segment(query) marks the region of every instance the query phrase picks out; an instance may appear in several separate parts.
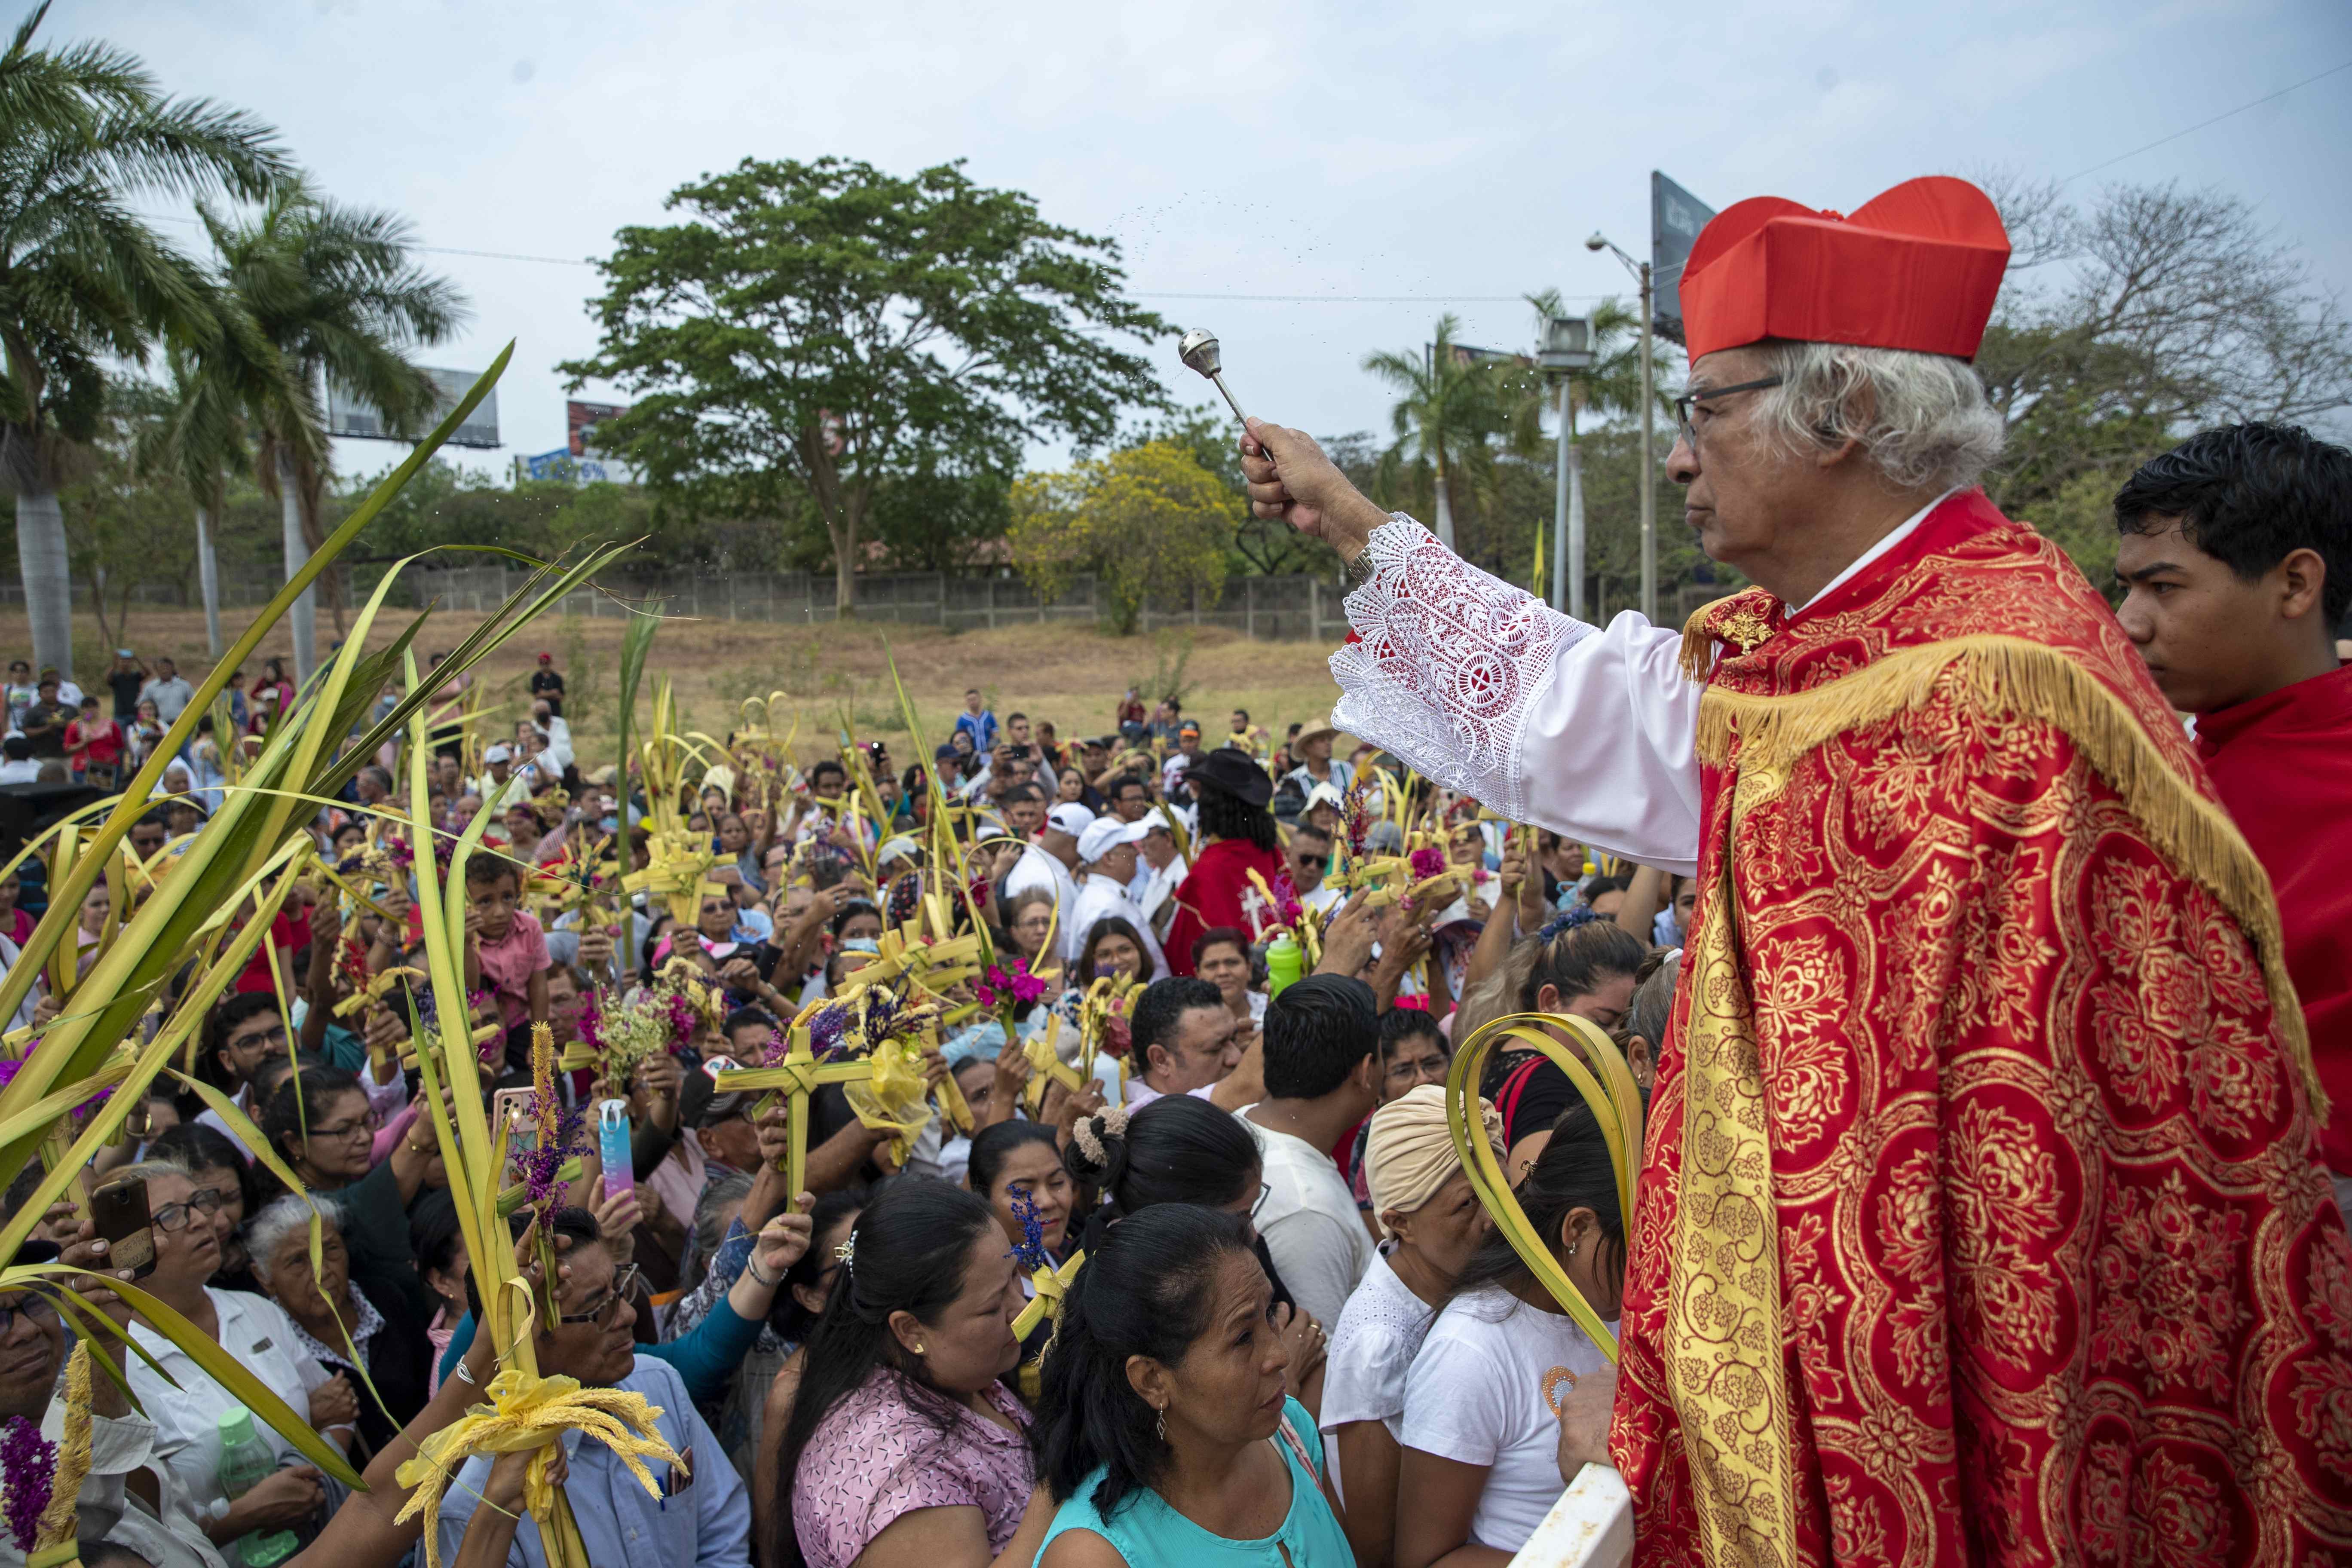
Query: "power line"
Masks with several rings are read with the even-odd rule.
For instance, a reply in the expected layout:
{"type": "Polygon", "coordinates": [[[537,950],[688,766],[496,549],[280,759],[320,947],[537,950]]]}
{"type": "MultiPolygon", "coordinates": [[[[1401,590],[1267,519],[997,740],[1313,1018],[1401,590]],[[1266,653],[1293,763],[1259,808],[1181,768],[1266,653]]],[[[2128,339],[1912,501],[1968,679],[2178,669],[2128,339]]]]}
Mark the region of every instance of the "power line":
{"type": "Polygon", "coordinates": [[[2326,78],[2352,68],[2352,61],[2346,61],[2335,67],[2273,91],[2207,120],[2084,169],[2059,181],[2062,186],[2085,175],[2213,125],[2326,78]]]}

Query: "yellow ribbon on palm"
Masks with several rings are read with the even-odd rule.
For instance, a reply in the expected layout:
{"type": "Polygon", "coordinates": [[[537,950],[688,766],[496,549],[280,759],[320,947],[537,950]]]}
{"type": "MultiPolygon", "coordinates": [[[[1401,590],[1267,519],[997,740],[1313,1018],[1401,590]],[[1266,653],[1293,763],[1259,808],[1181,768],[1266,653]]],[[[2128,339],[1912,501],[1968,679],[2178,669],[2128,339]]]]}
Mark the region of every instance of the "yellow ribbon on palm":
{"type": "Polygon", "coordinates": [[[78,1339],[67,1364],[65,1419],[55,1462],[49,1499],[37,1524],[35,1547],[26,1559],[27,1568],[68,1568],[78,1563],[78,1497],[89,1471],[91,1454],[91,1366],[88,1341],[78,1339]]]}
{"type": "Polygon", "coordinates": [[[1016,1340],[1024,1340],[1049,1313],[1058,1321],[1064,1299],[1087,1256],[1081,1249],[1057,1268],[1040,1268],[1033,1273],[1032,1281],[1035,1293],[1013,1321],[1013,1331],[1016,1340]]]}
{"type": "Polygon", "coordinates": [[[1621,1051],[1604,1032],[1584,1018],[1557,1014],[1520,1013],[1502,1016],[1474,1032],[1456,1052],[1444,1082],[1449,1129],[1471,1186],[1497,1228],[1559,1305],[1613,1363],[1617,1360],[1616,1338],[1570,1279],[1552,1250],[1553,1239],[1538,1236],[1521,1208],[1488,1142],[1476,1106],[1486,1060],[1507,1040],[1531,1047],[1559,1067],[1593,1112],[1600,1126],[1619,1190],[1621,1222],[1631,1231],[1644,1111],[1638,1087],[1621,1051]],[[1575,1041],[1574,1047],[1564,1045],[1547,1030],[1562,1030],[1575,1041]]]}
{"type": "Polygon", "coordinates": [[[468,1458],[537,1449],[525,1472],[525,1505],[544,1533],[559,1506],[559,1492],[546,1474],[563,1433],[577,1427],[617,1454],[651,1497],[661,1498],[661,1489],[644,1461],[650,1458],[680,1467],[684,1460],[660,1434],[655,1421],[663,1411],[635,1391],[585,1386],[565,1375],[536,1376],[516,1366],[498,1373],[488,1385],[489,1404],[474,1406],[456,1422],[425,1438],[416,1456],[401,1464],[394,1476],[400,1485],[415,1489],[395,1519],[395,1525],[421,1514],[425,1521],[424,1542],[428,1568],[439,1568],[437,1532],[433,1526],[445,1489],[468,1458]]]}

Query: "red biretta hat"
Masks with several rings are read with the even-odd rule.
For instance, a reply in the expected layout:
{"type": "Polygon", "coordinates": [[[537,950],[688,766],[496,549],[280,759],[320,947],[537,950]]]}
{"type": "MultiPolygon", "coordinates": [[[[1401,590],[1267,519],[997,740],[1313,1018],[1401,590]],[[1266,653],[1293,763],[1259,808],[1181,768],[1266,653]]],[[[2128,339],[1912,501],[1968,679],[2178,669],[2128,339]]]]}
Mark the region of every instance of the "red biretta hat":
{"type": "Polygon", "coordinates": [[[1982,191],[1960,178],[1929,176],[1897,184],[1849,216],[1812,210],[1780,197],[1756,197],[1735,204],[1708,223],[1691,248],[1679,287],[1690,359],[1769,339],[1852,344],[1972,359],[1979,346],[2011,249],[1998,211],[1982,191]]]}

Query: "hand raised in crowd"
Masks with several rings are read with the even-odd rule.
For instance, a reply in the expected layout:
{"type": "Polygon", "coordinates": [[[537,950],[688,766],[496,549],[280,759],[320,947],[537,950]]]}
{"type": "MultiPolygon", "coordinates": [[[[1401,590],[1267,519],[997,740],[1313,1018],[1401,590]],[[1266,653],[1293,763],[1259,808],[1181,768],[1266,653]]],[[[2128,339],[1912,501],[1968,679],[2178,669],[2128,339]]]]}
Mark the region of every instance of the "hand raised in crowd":
{"type": "Polygon", "coordinates": [[[1285,1373],[1286,1384],[1293,1397],[1297,1397],[1324,1361],[1328,1341],[1323,1326],[1302,1310],[1290,1303],[1279,1303],[1272,1308],[1272,1321],[1290,1357],[1285,1373]]]}
{"type": "MultiPolygon", "coordinates": [[[[376,1004],[365,1008],[362,1030],[362,1039],[372,1059],[380,1057],[394,1074],[399,1071],[399,1058],[408,1045],[411,1037],[407,1022],[391,1006],[376,1004]]],[[[390,1082],[388,1076],[378,1081],[390,1082]]]]}
{"type": "Polygon", "coordinates": [[[625,1266],[634,1259],[635,1230],[644,1215],[635,1189],[630,1188],[603,1195],[594,1204],[592,1210],[601,1239],[614,1258],[616,1267],[625,1266]]]}
{"type": "Polygon", "coordinates": [[[1021,1039],[1017,1037],[1010,1037],[995,1059],[987,1120],[989,1123],[1013,1120],[1020,1097],[1025,1089],[1033,1072],[1021,1039]]]}
{"type": "Polygon", "coordinates": [[[937,1045],[927,1045],[922,1049],[922,1079],[927,1090],[934,1089],[949,1072],[941,1049],[937,1045]]]}
{"type": "Polygon", "coordinates": [[[1517,847],[1516,834],[1503,857],[1498,877],[1500,891],[1498,905],[1516,901],[1518,926],[1522,934],[1532,936],[1543,922],[1548,912],[1541,898],[1542,882],[1540,873],[1517,847]]]}
{"type": "Polygon", "coordinates": [[[812,1242],[814,1194],[804,1191],[797,1195],[788,1211],[772,1216],[756,1236],[752,1260],[762,1279],[777,1281],[806,1254],[812,1242]]]}
{"type": "Polygon", "coordinates": [[[1378,912],[1370,907],[1369,891],[1360,891],[1349,899],[1333,915],[1323,931],[1320,959],[1314,973],[1356,977],[1370,961],[1376,940],[1378,912]]]}
{"type": "Polygon", "coordinates": [[[684,1068],[677,1058],[664,1053],[646,1058],[635,1070],[629,1100],[632,1119],[652,1118],[667,1128],[675,1123],[678,1110],[678,1097],[684,1082],[684,1068]]]}
{"type": "Polygon", "coordinates": [[[615,951],[614,940],[609,927],[596,926],[582,930],[578,949],[578,962],[580,966],[593,973],[604,973],[611,967],[615,951]]]}
{"type": "Polygon", "coordinates": [[[781,1170],[788,1163],[790,1143],[789,1108],[780,1103],[757,1116],[755,1122],[760,1155],[763,1163],[781,1170]]]}
{"type": "Polygon", "coordinates": [[[360,1413],[357,1395],[347,1373],[339,1373],[310,1392],[309,1415],[312,1427],[322,1432],[355,1423],[360,1413]]]}
{"type": "Polygon", "coordinates": [[[758,989],[761,983],[756,964],[745,957],[732,957],[719,967],[717,977],[722,986],[734,991],[750,991],[758,989]]]}
{"type": "Polygon", "coordinates": [[[482,1501],[509,1515],[519,1514],[524,1507],[527,1470],[534,1457],[544,1452],[550,1456],[546,1475],[549,1481],[560,1489],[568,1477],[568,1457],[560,1442],[542,1448],[525,1448],[501,1454],[495,1459],[481,1489],[482,1501]]]}
{"type": "Polygon", "coordinates": [[[1003,880],[1018,863],[1024,853],[1024,846],[1017,842],[1006,842],[996,847],[990,881],[994,882],[1003,880]]]}
{"type": "Polygon", "coordinates": [[[49,1241],[62,1247],[78,1238],[83,1221],[75,1204],[68,1200],[61,1199],[50,1203],[31,1234],[36,1237],[49,1241]]]}
{"type": "Polygon", "coordinates": [[[1432,951],[1434,942],[1429,928],[1417,921],[1394,923],[1373,971],[1370,983],[1384,1005],[1392,1001],[1405,976],[1432,951]]]}
{"type": "MultiPolygon", "coordinates": [[[[68,1283],[89,1306],[105,1314],[120,1328],[127,1328],[133,1314],[127,1301],[110,1287],[110,1281],[133,1279],[132,1270],[108,1270],[109,1242],[96,1236],[94,1222],[84,1218],[76,1224],[69,1237],[61,1243],[60,1264],[90,1271],[72,1277],[68,1283]]],[[[119,1341],[100,1346],[120,1365],[123,1352],[119,1341]]],[[[53,1205],[47,1214],[53,1217],[60,1207],[73,1213],[72,1204],[53,1205]]]]}
{"type": "Polygon", "coordinates": [[[63,1012],[64,1001],[52,994],[44,993],[36,1002],[30,1026],[36,1036],[47,1030],[63,1012]]]}

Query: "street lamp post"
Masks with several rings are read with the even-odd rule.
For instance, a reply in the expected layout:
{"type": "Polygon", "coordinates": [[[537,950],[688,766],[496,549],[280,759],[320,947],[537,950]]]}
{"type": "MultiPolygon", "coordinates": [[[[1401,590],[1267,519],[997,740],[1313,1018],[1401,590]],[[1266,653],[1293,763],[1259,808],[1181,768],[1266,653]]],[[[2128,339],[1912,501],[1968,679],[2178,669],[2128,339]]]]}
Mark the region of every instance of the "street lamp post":
{"type": "Polygon", "coordinates": [[[1559,422],[1551,603],[1575,619],[1583,619],[1585,547],[1580,453],[1574,434],[1572,386],[1574,374],[1591,368],[1596,358],[1591,345],[1589,322],[1583,319],[1546,317],[1537,362],[1544,374],[1557,382],[1559,422]]]}
{"type": "Polygon", "coordinates": [[[1640,483],[1641,605],[1643,616],[1654,624],[1657,618],[1654,470],[1654,404],[1653,334],[1653,279],[1651,264],[1635,260],[1597,230],[1585,243],[1590,251],[1610,250],[1639,281],[1641,321],[1641,370],[1643,416],[1640,483]]]}

